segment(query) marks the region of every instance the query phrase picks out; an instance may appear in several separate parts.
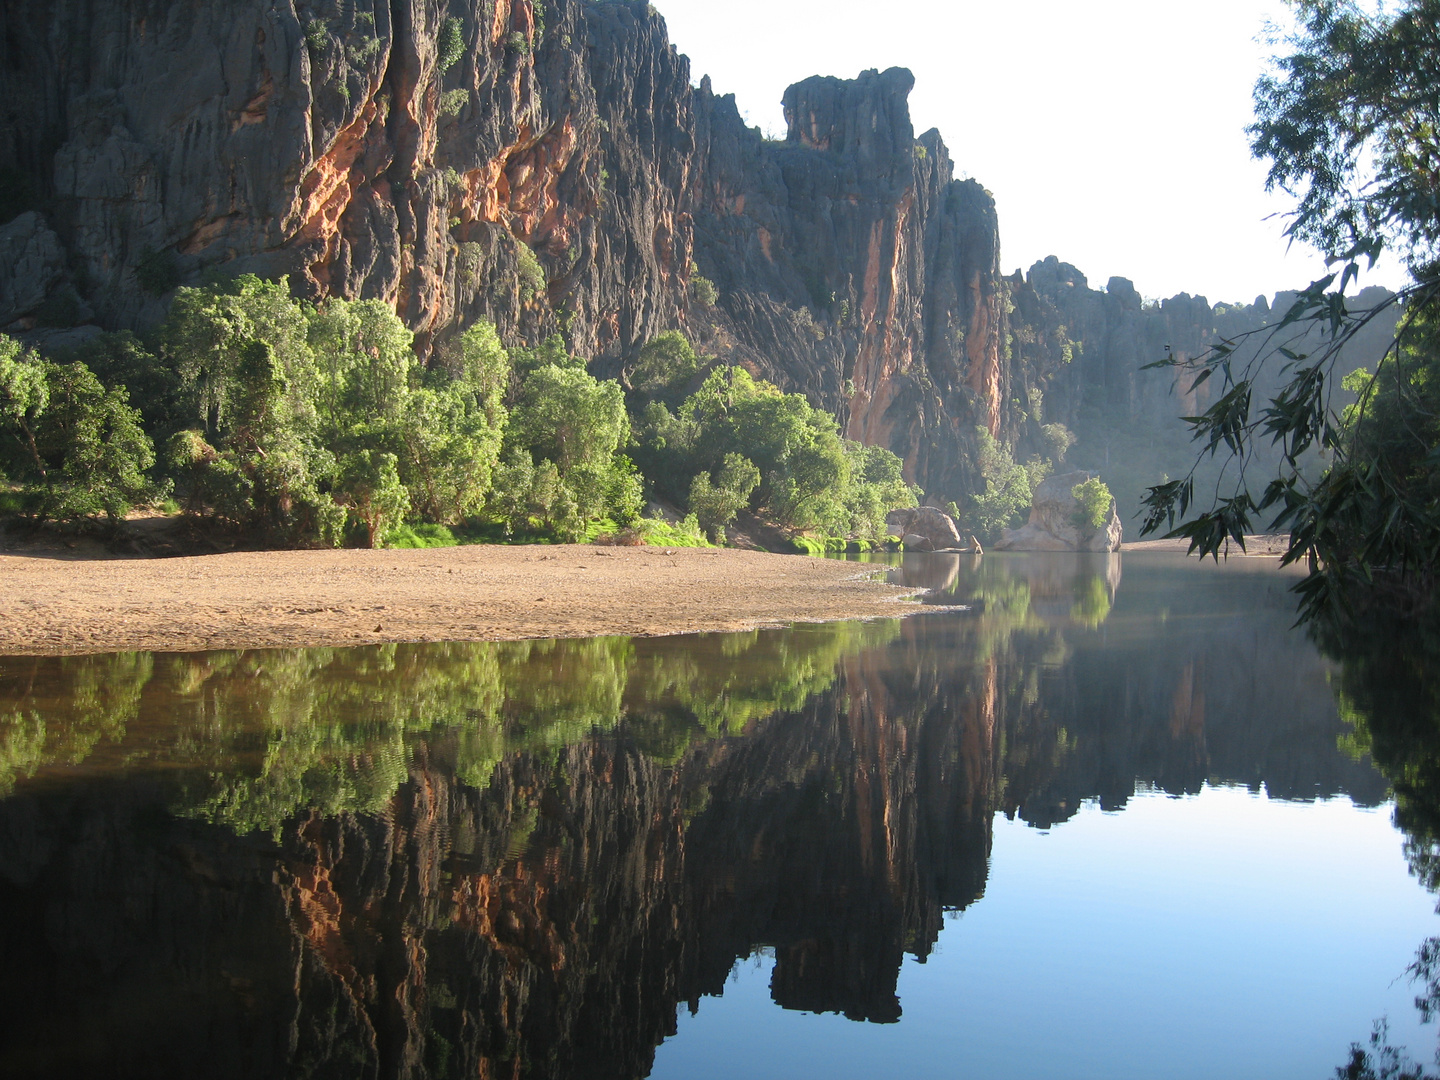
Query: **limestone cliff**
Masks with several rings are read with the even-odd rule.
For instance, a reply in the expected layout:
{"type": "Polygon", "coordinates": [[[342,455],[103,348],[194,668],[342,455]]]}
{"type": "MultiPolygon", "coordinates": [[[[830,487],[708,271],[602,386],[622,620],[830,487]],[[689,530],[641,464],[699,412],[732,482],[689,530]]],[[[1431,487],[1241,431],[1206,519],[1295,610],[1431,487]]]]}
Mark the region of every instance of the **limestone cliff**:
{"type": "Polygon", "coordinates": [[[481,317],[493,319],[507,339],[534,341],[562,329],[574,349],[611,375],[654,333],[681,327],[718,355],[749,366],[835,413],[851,436],[896,449],[912,477],[938,496],[959,495],[977,423],[999,433],[1008,376],[1001,359],[997,224],[992,201],[978,184],[958,181],[938,132],[914,137],[905,100],[914,80],[903,70],[800,82],[785,94],[789,137],[773,144],[743,125],[732,99],[698,86],[652,7],[627,0],[358,0],[176,0],[4,0],[0,23],[0,249],[11,272],[0,271],[0,329],[49,335],[79,325],[144,329],[162,318],[172,288],[216,271],[288,276],[298,295],[376,298],[395,305],[424,348],[481,317]],[[713,309],[691,297],[692,265],[720,285],[713,309]]]}

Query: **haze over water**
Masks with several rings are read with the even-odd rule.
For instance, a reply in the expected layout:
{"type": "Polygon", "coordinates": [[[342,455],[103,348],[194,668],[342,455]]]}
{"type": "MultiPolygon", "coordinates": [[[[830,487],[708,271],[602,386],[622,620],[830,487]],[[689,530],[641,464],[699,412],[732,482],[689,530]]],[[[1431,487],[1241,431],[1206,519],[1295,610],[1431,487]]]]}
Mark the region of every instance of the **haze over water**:
{"type": "Polygon", "coordinates": [[[1326,1076],[1384,1014],[1393,1040],[1428,1061],[1435,1032],[1418,1024],[1404,970],[1437,923],[1433,899],[1409,873],[1387,782],[1336,694],[1341,668],[1295,630],[1287,579],[1261,559],[1208,567],[1170,556],[907,556],[894,572],[933,591],[937,610],[901,621],[820,625],[739,635],[0,661],[0,1071],[7,1075],[209,1075],[548,1076],[1326,1076]]]}

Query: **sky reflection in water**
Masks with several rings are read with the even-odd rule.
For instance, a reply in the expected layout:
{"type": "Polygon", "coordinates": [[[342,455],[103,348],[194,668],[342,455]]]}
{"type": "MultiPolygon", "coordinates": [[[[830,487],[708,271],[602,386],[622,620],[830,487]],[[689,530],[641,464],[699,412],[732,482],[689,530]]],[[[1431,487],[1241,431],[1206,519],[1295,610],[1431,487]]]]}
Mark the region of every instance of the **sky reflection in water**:
{"type": "Polygon", "coordinates": [[[1364,755],[1371,728],[1342,718],[1332,684],[1365,690],[1294,631],[1285,578],[1258,560],[1202,567],[1171,556],[907,556],[896,572],[964,611],[739,635],[0,661],[0,1073],[56,1077],[102,1064],[112,1075],[183,1076],[201,1056],[221,1075],[438,1075],[631,1076],[659,1076],[1325,1076],[1385,1012],[1395,1039],[1428,1060],[1435,1036],[1417,1025],[1403,969],[1437,923],[1431,897],[1408,875],[1384,780],[1364,755]]]}
{"type": "Polygon", "coordinates": [[[771,962],[740,962],[723,998],[705,1000],[695,1017],[681,1011],[678,1036],[660,1047],[652,1078],[698,1080],[739,1076],[1074,1078],[1327,1078],[1376,1017],[1389,1013],[1392,1039],[1427,1059],[1436,1033],[1418,1022],[1405,972],[1419,941],[1437,929],[1433,901],[1407,873],[1388,807],[1356,808],[1347,797],[1311,804],[1271,800],[1239,788],[1206,788],[1197,796],[1138,795],[1121,813],[1104,813],[1093,803],[1049,834],[999,817],[985,898],[944,929],[936,950],[924,964],[906,962],[897,988],[904,1011],[899,1025],[880,1026],[780,1010],[770,1001],[771,962]]]}

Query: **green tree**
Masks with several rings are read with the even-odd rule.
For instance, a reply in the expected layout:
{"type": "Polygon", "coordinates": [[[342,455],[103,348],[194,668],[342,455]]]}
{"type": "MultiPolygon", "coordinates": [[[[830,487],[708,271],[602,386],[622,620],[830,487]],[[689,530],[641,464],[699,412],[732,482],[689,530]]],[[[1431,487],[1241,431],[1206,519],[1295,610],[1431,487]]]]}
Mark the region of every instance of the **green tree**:
{"type": "Polygon", "coordinates": [[[476,405],[474,395],[453,387],[440,390],[422,388],[409,394],[404,415],[387,442],[398,451],[399,472],[413,510],[426,521],[452,525],[481,510],[490,491],[503,437],[503,407],[492,412],[476,405]],[[498,413],[502,421],[498,424],[491,418],[498,413]]]}
{"type": "Polygon", "coordinates": [[[474,406],[484,413],[492,427],[503,428],[507,418],[503,401],[508,393],[512,368],[510,359],[500,340],[493,323],[480,321],[440,348],[431,364],[429,385],[437,389],[450,388],[472,396],[474,406]]]}
{"type": "Polygon", "coordinates": [[[167,317],[157,336],[160,357],[169,361],[179,376],[181,397],[189,414],[201,423],[207,439],[224,435],[238,396],[251,392],[240,372],[250,345],[257,340],[268,345],[288,400],[288,411],[302,436],[313,430],[318,387],[314,353],[309,342],[310,324],[304,309],[290,295],[286,279],[268,283],[248,274],[224,285],[178,289],[167,317]]]}
{"type": "Polygon", "coordinates": [[[586,366],[584,359],[571,353],[565,344],[563,337],[558,333],[552,335],[537,348],[517,347],[509,349],[510,367],[522,383],[527,376],[538,368],[550,365],[564,369],[575,368],[583,370],[586,366]]]}
{"type": "MultiPolygon", "coordinates": [[[[188,486],[191,511],[209,513],[236,526],[269,534],[292,543],[338,544],[345,513],[320,486],[334,472],[334,456],[305,437],[304,426],[296,420],[296,404],[274,349],[263,339],[252,339],[243,346],[240,357],[227,376],[225,427],[215,446],[196,430],[179,432],[166,444],[169,467],[188,486]]],[[[308,402],[301,402],[300,409],[308,414],[308,402]]]]}
{"type": "Polygon", "coordinates": [[[146,431],[158,445],[190,421],[181,399],[181,381],[173,365],[159,357],[130,331],[121,332],[100,334],[59,358],[67,361],[84,363],[107,389],[125,389],[139,412],[146,431]]]}
{"type": "Polygon", "coordinates": [[[528,449],[533,455],[554,461],[562,473],[580,464],[603,464],[629,440],[630,428],[621,387],[617,382],[597,380],[582,368],[562,368],[550,363],[533,371],[527,376],[511,418],[509,437],[513,445],[528,449]]]}
{"type": "Polygon", "coordinates": [[[984,489],[971,497],[967,522],[983,542],[990,543],[996,540],[1006,528],[1017,527],[1032,498],[1032,476],[1025,466],[1014,461],[1008,450],[994,439],[985,428],[976,430],[980,449],[976,459],[984,489]]]}
{"type": "Polygon", "coordinates": [[[0,444],[4,444],[7,473],[24,484],[25,505],[39,519],[72,521],[103,516],[112,521],[122,518],[135,504],[147,502],[159,493],[146,474],[155,462],[154,448],[123,388],[107,390],[87,367],[80,363],[56,364],[20,347],[11,339],[0,334],[0,444]]]}
{"type": "Polygon", "coordinates": [[[719,471],[713,482],[710,474],[701,472],[692,479],[689,494],[689,507],[696,515],[699,524],[717,540],[721,533],[748,504],[752,493],[760,482],[760,474],[755,465],[741,455],[732,452],[726,455],[719,471]]]}
{"type": "Polygon", "coordinates": [[[785,394],[772,384],[754,379],[744,368],[717,368],[681,406],[678,419],[696,429],[692,467],[707,471],[718,468],[726,453],[739,453],[761,470],[760,501],[784,524],[806,526],[834,517],[836,499],[848,478],[849,466],[834,418],[812,407],[802,394],[785,394]]]}
{"type": "Polygon", "coordinates": [[[351,516],[366,530],[365,547],[374,548],[387,530],[399,524],[410,509],[408,494],[398,475],[396,455],[362,448],[346,456],[341,462],[336,487],[338,498],[349,509],[351,516]]]}
{"type": "Polygon", "coordinates": [[[355,424],[395,423],[405,414],[410,388],[410,374],[415,361],[412,333],[389,306],[375,300],[351,301],[332,299],[310,317],[307,337],[315,355],[319,377],[318,400],[319,413],[329,438],[338,438],[355,424]]]}
{"type": "Polygon", "coordinates": [[[507,534],[527,530],[529,523],[532,491],[534,487],[536,469],[528,452],[516,449],[498,465],[494,477],[493,489],[489,502],[489,509],[493,516],[503,523],[507,534]]]}
{"type": "Polygon", "coordinates": [[[886,516],[895,508],[917,506],[919,489],[906,484],[903,478],[903,461],[892,452],[882,447],[846,442],[846,451],[851,460],[851,482],[844,499],[848,520],[845,531],[860,539],[881,540],[887,535],[886,516]]]}

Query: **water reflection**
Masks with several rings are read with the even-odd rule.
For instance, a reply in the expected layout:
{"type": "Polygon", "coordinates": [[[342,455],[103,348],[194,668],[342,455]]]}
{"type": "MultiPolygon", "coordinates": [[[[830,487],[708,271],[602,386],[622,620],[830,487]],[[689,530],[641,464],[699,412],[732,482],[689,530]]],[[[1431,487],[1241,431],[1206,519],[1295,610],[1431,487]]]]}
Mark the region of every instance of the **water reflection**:
{"type": "MultiPolygon", "coordinates": [[[[1314,634],[1324,652],[1338,661],[1337,696],[1348,730],[1339,743],[1351,757],[1371,759],[1391,785],[1395,799],[1395,823],[1405,836],[1405,857],[1412,873],[1430,893],[1440,893],[1440,679],[1440,624],[1433,615],[1417,615],[1398,603],[1365,603],[1342,622],[1323,625],[1314,634]]],[[[1366,1049],[1357,1043],[1348,1066],[1340,1075],[1360,1080],[1384,1075],[1436,1077],[1387,1044],[1382,1020],[1366,1049]]],[[[1415,1006],[1426,1024],[1440,1016],[1440,936],[1421,942],[1409,974],[1417,985],[1415,1006]]]]}
{"type": "Polygon", "coordinates": [[[675,1023],[675,1007],[721,991],[736,960],[768,947],[777,957],[771,991],[777,1005],[887,1024],[902,1017],[896,979],[904,954],[925,958],[945,916],[984,896],[996,811],[1048,828],[1093,799],[1118,809],[1141,783],[1180,793],[1210,782],[1250,784],[1286,797],[1383,800],[1387,786],[1363,758],[1335,748],[1346,731],[1315,650],[1289,632],[1284,584],[1258,573],[1206,573],[1162,560],[1127,562],[1122,590],[1118,557],[907,557],[900,572],[963,609],[904,620],[701,637],[0,661],[0,904],[10,917],[0,929],[0,1070],[7,1075],[189,1075],[201,1059],[214,1075],[642,1076],[675,1023]]]}

